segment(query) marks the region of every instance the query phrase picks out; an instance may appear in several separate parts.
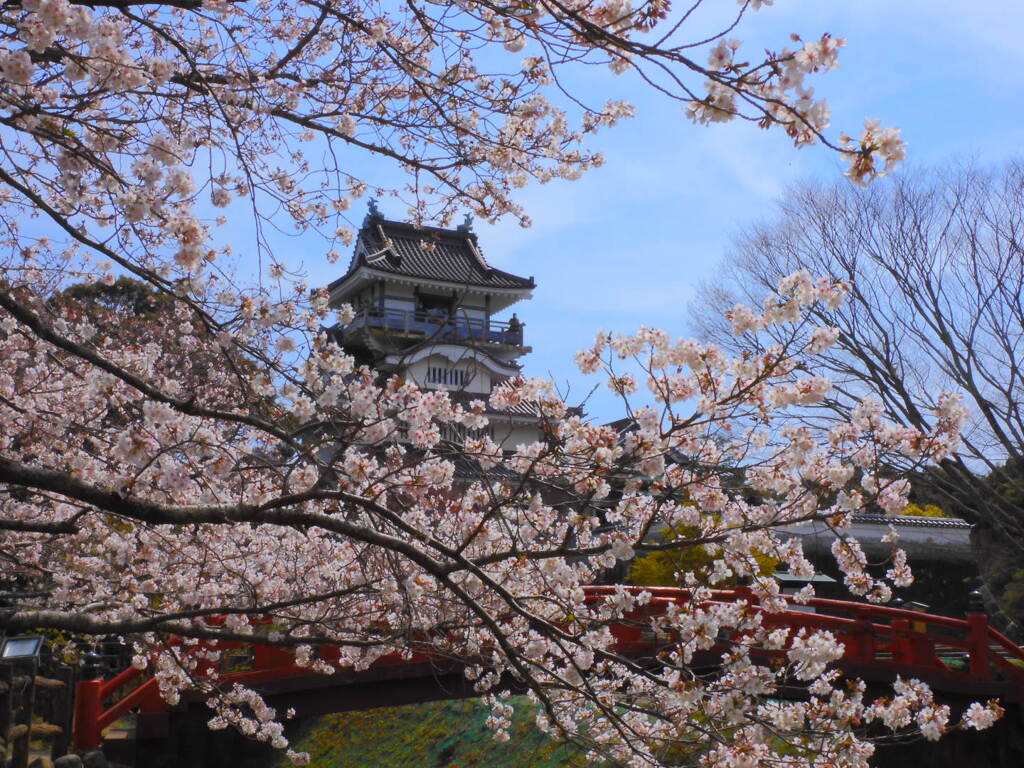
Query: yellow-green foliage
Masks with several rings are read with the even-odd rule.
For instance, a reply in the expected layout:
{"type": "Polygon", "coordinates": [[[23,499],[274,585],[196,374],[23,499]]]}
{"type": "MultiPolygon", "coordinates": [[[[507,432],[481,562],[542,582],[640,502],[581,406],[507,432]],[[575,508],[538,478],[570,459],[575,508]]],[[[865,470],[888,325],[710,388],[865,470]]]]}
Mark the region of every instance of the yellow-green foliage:
{"type": "MultiPolygon", "coordinates": [[[[634,560],[630,568],[629,577],[630,582],[636,585],[651,586],[679,586],[680,582],[674,574],[692,572],[700,582],[705,583],[712,570],[714,559],[701,544],[671,549],[655,551],[634,560]]],[[[666,530],[660,537],[662,541],[680,541],[699,537],[699,531],[693,527],[677,526],[666,530]]],[[[770,576],[774,571],[779,561],[763,553],[756,553],[755,558],[759,567],[758,576],[770,576]]],[[[714,585],[722,587],[734,586],[735,579],[714,585]]]]}
{"type": "MultiPolygon", "coordinates": [[[[582,768],[586,764],[582,754],[571,746],[549,738],[535,726],[537,710],[525,697],[513,697],[511,701],[515,708],[508,743],[498,743],[484,723],[491,710],[478,699],[443,701],[399,707],[326,715],[310,722],[301,735],[293,739],[293,749],[310,753],[311,768],[483,768],[582,768]]],[[[278,764],[281,768],[290,764],[283,757],[278,764]]]]}
{"type": "Polygon", "coordinates": [[[950,516],[939,506],[934,504],[927,504],[923,506],[916,504],[910,504],[901,511],[901,516],[915,516],[931,518],[945,518],[950,516]]]}

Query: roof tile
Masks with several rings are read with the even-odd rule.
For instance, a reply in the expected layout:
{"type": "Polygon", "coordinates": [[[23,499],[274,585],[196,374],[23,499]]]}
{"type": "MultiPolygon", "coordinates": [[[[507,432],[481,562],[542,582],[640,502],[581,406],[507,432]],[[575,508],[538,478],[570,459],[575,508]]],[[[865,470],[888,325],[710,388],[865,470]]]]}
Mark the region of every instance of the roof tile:
{"type": "Polygon", "coordinates": [[[418,227],[405,223],[369,217],[358,235],[365,250],[357,245],[358,258],[353,259],[347,274],[333,284],[339,284],[361,266],[402,276],[467,285],[512,289],[530,289],[536,286],[533,279],[520,277],[489,266],[480,253],[475,234],[465,229],[450,230],[431,227],[418,227]],[[366,252],[373,256],[367,260],[366,252]]]}

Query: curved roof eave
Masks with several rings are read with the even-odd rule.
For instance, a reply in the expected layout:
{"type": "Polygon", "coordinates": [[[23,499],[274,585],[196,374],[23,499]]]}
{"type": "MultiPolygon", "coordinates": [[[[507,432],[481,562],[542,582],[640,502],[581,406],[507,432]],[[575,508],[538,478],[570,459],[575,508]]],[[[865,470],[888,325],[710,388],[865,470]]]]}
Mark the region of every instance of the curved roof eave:
{"type": "Polygon", "coordinates": [[[451,344],[442,344],[428,343],[423,346],[401,354],[390,354],[385,361],[390,364],[402,364],[408,366],[433,355],[439,355],[444,357],[452,363],[470,359],[480,363],[491,372],[507,376],[519,375],[520,367],[514,363],[505,362],[477,348],[451,344]]]}
{"type": "Polygon", "coordinates": [[[477,283],[447,281],[397,274],[384,270],[377,270],[367,266],[359,266],[351,273],[329,284],[330,300],[332,304],[341,300],[361,282],[378,279],[396,283],[420,286],[427,286],[447,291],[453,290],[458,291],[474,290],[481,293],[511,297],[516,301],[532,298],[532,287],[516,288],[498,287],[477,283]]]}

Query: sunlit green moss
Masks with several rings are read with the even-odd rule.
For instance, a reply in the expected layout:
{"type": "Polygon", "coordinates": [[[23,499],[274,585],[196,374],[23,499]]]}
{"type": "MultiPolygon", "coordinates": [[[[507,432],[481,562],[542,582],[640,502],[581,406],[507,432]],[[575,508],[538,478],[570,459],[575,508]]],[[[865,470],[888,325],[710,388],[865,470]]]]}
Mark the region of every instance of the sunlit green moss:
{"type": "MultiPolygon", "coordinates": [[[[505,743],[496,742],[484,722],[490,714],[488,707],[476,699],[446,701],[324,716],[311,721],[293,741],[293,748],[310,753],[312,768],[574,768],[586,765],[582,755],[570,746],[547,738],[533,723],[537,712],[525,699],[517,697],[512,700],[516,709],[510,730],[511,740],[505,743]]],[[[283,759],[279,764],[283,768],[289,763],[283,759]]]]}

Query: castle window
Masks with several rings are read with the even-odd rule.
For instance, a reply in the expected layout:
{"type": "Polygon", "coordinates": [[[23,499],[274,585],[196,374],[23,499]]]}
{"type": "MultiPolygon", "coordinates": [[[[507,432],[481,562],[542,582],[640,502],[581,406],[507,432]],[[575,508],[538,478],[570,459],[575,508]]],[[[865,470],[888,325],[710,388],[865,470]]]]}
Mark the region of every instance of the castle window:
{"type": "Polygon", "coordinates": [[[463,426],[454,424],[440,424],[439,429],[441,439],[454,444],[461,445],[467,440],[474,439],[478,439],[486,436],[494,439],[493,430],[490,426],[480,429],[468,429],[463,426]]]}
{"type": "Polygon", "coordinates": [[[427,295],[423,294],[419,294],[417,298],[417,310],[422,314],[429,316],[434,316],[447,317],[452,313],[453,301],[451,297],[427,295]]]}
{"type": "Polygon", "coordinates": [[[459,387],[464,387],[469,379],[468,370],[452,368],[441,366],[430,366],[428,370],[427,383],[459,387]]]}

